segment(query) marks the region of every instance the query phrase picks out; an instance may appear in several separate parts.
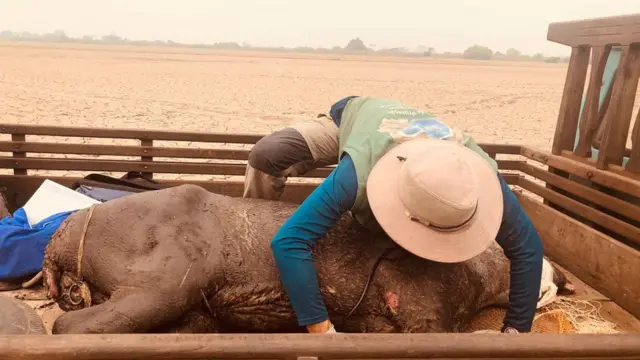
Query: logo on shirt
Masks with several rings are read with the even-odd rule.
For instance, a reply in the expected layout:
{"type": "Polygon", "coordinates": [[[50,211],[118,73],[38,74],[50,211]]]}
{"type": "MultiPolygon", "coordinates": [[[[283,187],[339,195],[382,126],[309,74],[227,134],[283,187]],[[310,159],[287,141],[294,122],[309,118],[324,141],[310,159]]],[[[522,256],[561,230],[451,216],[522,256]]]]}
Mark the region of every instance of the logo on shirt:
{"type": "Polygon", "coordinates": [[[450,139],[455,137],[454,130],[444,123],[437,119],[433,118],[427,119],[383,119],[378,131],[382,132],[389,133],[395,142],[400,143],[417,138],[428,138],[442,140],[450,139]]]}

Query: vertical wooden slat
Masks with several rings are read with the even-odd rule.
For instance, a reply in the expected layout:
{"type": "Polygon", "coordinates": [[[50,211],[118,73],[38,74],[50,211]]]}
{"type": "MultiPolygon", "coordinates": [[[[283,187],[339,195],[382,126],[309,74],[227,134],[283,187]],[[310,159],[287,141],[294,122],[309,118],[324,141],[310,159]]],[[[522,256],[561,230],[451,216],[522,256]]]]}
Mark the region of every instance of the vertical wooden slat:
{"type": "Polygon", "coordinates": [[[635,173],[640,173],[640,112],[639,110],[633,129],[632,138],[631,140],[632,144],[632,148],[630,157],[629,161],[626,166],[626,170],[635,173]]]}
{"type": "Polygon", "coordinates": [[[593,47],[592,52],[591,73],[585,102],[580,121],[580,134],[578,144],[576,148],[575,153],[580,156],[591,157],[591,148],[594,135],[598,128],[601,119],[599,111],[599,101],[600,97],[604,71],[611,48],[611,45],[601,47],[593,47]]]}
{"type": "MultiPolygon", "coordinates": [[[[12,141],[17,142],[25,142],[26,140],[26,135],[24,134],[12,134],[12,141]]],[[[17,159],[26,158],[26,152],[14,152],[12,153],[13,157],[17,159]]],[[[14,175],[27,175],[27,169],[15,169],[14,167],[13,171],[14,175]]]]}
{"type": "MultiPolygon", "coordinates": [[[[574,147],[576,134],[587,71],[589,63],[590,47],[584,46],[573,47],[567,71],[563,93],[552,147],[552,154],[556,155],[560,155],[563,150],[567,150],[572,151],[574,147]]],[[[549,167],[548,171],[560,176],[567,178],[569,174],[559,170],[549,167]]],[[[562,191],[547,183],[547,189],[557,191],[562,191]]],[[[545,199],[544,204],[555,208],[554,204],[545,199]]]]}
{"type": "Polygon", "coordinates": [[[624,47],[621,56],[620,62],[613,87],[610,107],[608,109],[611,120],[605,132],[602,146],[601,146],[598,158],[597,165],[598,169],[606,169],[608,164],[621,165],[623,160],[638,83],[640,75],[640,44],[633,45],[624,47]]]}
{"type": "Polygon", "coordinates": [[[573,47],[565,81],[565,85],[556,127],[552,149],[552,154],[559,156],[562,150],[572,150],[575,143],[575,138],[578,121],[588,65],[590,52],[590,47],[573,47]]]}
{"type": "MultiPolygon", "coordinates": [[[[141,139],[141,146],[146,146],[150,147],[153,146],[153,140],[147,139],[141,139]]],[[[151,172],[142,172],[142,175],[150,179],[154,178],[153,177],[153,173],[151,172]]],[[[143,161],[149,161],[147,162],[153,161],[153,157],[149,156],[142,156],[141,159],[143,161]]]]}
{"type": "Polygon", "coordinates": [[[598,127],[592,141],[592,145],[598,149],[600,149],[604,135],[604,131],[608,125],[611,121],[608,110],[611,100],[612,90],[615,78],[617,74],[617,69],[613,72],[612,77],[613,79],[601,106],[599,113],[598,127]]]}

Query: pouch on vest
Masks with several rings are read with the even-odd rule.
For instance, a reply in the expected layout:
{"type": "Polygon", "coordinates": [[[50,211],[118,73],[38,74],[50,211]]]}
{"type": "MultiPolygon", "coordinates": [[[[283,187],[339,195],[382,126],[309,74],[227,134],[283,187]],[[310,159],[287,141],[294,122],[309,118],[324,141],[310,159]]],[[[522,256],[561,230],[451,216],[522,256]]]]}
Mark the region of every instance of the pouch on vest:
{"type": "Polygon", "coordinates": [[[157,190],[163,188],[163,186],[138,172],[129,172],[120,178],[111,177],[106,175],[98,174],[91,174],[79,180],[71,187],[76,191],[101,202],[104,202],[140,192],[157,190]]]}

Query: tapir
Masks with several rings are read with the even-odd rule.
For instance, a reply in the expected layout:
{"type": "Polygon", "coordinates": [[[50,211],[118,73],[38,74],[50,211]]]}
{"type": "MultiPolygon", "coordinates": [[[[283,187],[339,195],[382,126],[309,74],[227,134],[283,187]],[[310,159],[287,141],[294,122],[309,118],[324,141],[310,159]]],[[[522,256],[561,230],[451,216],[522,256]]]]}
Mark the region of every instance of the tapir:
{"type": "MultiPolygon", "coordinates": [[[[295,204],[269,200],[238,198],[213,193],[195,185],[181,185],[174,187],[126,196],[75,212],[63,222],[47,246],[43,268],[45,286],[49,297],[55,300],[65,312],[55,322],[52,333],[146,333],[150,332],[211,333],[267,333],[302,332],[281,282],[269,244],[279,227],[297,209],[295,204]]],[[[346,213],[339,222],[312,250],[323,297],[332,321],[339,332],[375,333],[384,332],[460,332],[480,309],[491,305],[507,306],[509,290],[509,262],[496,242],[481,254],[465,262],[449,264],[429,261],[415,256],[395,244],[385,233],[365,229],[346,213]]],[[[555,268],[554,280],[561,290],[569,282],[555,268]]]]}

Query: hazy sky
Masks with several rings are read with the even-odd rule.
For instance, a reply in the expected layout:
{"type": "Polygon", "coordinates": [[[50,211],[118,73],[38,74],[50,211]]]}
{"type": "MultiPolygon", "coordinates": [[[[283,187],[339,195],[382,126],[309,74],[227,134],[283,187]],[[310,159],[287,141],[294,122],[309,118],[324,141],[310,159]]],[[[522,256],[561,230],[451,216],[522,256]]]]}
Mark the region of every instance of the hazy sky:
{"type": "Polygon", "coordinates": [[[546,41],[547,23],[593,17],[620,15],[640,12],[640,0],[393,0],[389,1],[373,0],[172,0],[0,0],[0,29],[43,33],[61,29],[70,36],[115,34],[134,40],[170,40],[193,43],[209,43],[225,41],[247,42],[253,45],[331,47],[337,45],[344,46],[351,38],[360,37],[367,45],[375,44],[377,48],[431,46],[439,52],[460,51],[475,43],[489,46],[495,51],[503,51],[512,46],[527,53],[540,52],[550,55],[567,53],[566,47],[546,41]]]}

